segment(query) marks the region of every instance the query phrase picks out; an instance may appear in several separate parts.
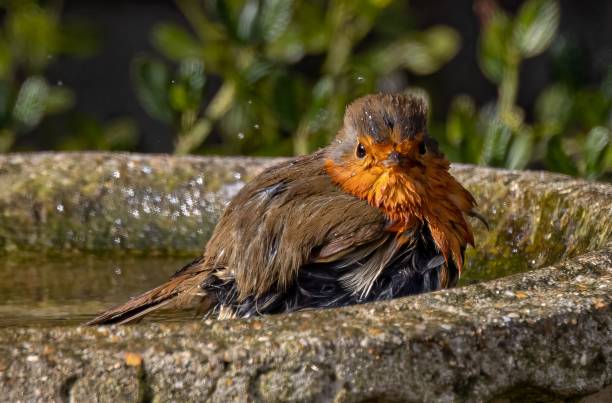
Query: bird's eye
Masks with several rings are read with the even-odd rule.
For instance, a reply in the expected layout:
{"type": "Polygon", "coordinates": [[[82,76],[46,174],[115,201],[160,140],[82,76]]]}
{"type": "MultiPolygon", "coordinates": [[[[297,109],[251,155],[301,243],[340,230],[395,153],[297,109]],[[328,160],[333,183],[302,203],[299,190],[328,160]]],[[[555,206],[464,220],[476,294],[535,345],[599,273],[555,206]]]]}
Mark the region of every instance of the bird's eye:
{"type": "Polygon", "coordinates": [[[422,155],[426,153],[426,151],[427,151],[425,142],[424,141],[420,143],[419,144],[419,153],[422,155]]]}
{"type": "Polygon", "coordinates": [[[363,159],[366,155],[366,150],[364,145],[360,143],[359,143],[356,150],[356,155],[359,159],[363,159]]]}

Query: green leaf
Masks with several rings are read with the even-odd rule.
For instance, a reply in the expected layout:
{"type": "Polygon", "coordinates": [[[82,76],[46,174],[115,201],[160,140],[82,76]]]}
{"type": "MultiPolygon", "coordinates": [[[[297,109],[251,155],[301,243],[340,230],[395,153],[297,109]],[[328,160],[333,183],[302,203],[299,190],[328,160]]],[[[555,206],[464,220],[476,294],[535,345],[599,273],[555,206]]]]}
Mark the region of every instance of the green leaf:
{"type": "Polygon", "coordinates": [[[177,79],[173,81],[169,88],[169,98],[170,104],[174,110],[183,112],[189,109],[194,110],[198,110],[202,100],[203,91],[206,79],[204,71],[204,64],[200,59],[184,59],[180,64],[177,79]]]}
{"type": "Polygon", "coordinates": [[[106,124],[102,135],[105,142],[105,148],[109,150],[127,150],[132,149],[136,146],[138,139],[138,129],[136,124],[131,118],[119,118],[111,121],[106,124]]]}
{"type": "Polygon", "coordinates": [[[15,134],[13,131],[6,129],[0,129],[0,153],[8,152],[11,148],[14,142],[15,138],[15,134]]]}
{"type": "Polygon", "coordinates": [[[17,96],[13,110],[13,119],[27,128],[32,128],[40,123],[44,115],[46,109],[49,92],[49,87],[44,78],[39,76],[32,76],[25,81],[20,88],[17,96]]]}
{"type": "Polygon", "coordinates": [[[173,109],[178,112],[184,111],[189,108],[188,96],[186,87],[184,83],[176,83],[170,85],[168,95],[170,104],[173,109]]]}
{"type": "Polygon", "coordinates": [[[187,59],[182,61],[179,67],[178,77],[179,81],[185,85],[188,106],[197,110],[202,100],[203,92],[206,81],[204,66],[204,63],[198,59],[187,59]]]}
{"type": "Polygon", "coordinates": [[[460,48],[461,44],[461,38],[457,31],[447,26],[434,26],[422,33],[422,41],[427,47],[431,55],[436,61],[439,67],[452,59],[456,55],[460,48]]]}
{"type": "Polygon", "coordinates": [[[168,91],[170,83],[169,73],[167,67],[160,61],[143,57],[138,57],[133,61],[132,70],[133,78],[137,95],[144,109],[152,116],[162,121],[170,123],[173,119],[173,115],[168,96],[168,91]]]}
{"type": "Polygon", "coordinates": [[[56,86],[52,86],[54,87],[49,87],[49,91],[45,108],[45,114],[55,114],[63,112],[71,108],[74,104],[75,99],[74,94],[70,89],[64,87],[56,86]]]}
{"type": "Polygon", "coordinates": [[[180,61],[184,59],[198,58],[201,54],[201,47],[191,34],[182,27],[175,24],[167,23],[163,23],[155,26],[152,32],[152,42],[156,49],[166,57],[175,61],[180,61]]]}
{"type": "Polygon", "coordinates": [[[572,109],[572,116],[578,124],[585,128],[590,128],[601,125],[606,126],[611,126],[612,120],[612,98],[608,98],[602,91],[595,90],[588,88],[581,88],[572,95],[573,108],[572,109]]]}
{"type": "Polygon", "coordinates": [[[500,83],[504,72],[509,62],[510,54],[510,41],[512,29],[512,25],[507,15],[502,10],[497,10],[484,27],[483,31],[480,38],[479,49],[479,63],[482,71],[490,80],[496,83],[500,83]]]}
{"type": "Polygon", "coordinates": [[[38,6],[32,4],[20,8],[8,14],[6,23],[7,31],[7,40],[11,47],[15,56],[26,65],[30,72],[38,72],[48,64],[49,60],[48,56],[57,52],[58,48],[58,37],[59,33],[56,18],[50,13],[46,12],[38,6]]]}
{"type": "Polygon", "coordinates": [[[239,38],[244,41],[250,41],[254,39],[255,28],[256,20],[259,10],[259,1],[255,0],[247,0],[242,9],[239,17],[238,22],[236,29],[236,33],[239,38]]]}
{"type": "Polygon", "coordinates": [[[420,34],[410,34],[400,38],[379,50],[375,50],[369,57],[368,61],[379,74],[388,74],[400,67],[405,68],[417,74],[425,75],[433,73],[455,56],[459,48],[460,40],[459,36],[451,27],[437,26],[431,28],[420,34]]]}
{"type": "Polygon", "coordinates": [[[526,167],[531,158],[533,150],[533,132],[529,129],[523,129],[515,135],[508,152],[506,163],[506,167],[512,169],[522,169],[526,167]]]}
{"type": "Polygon", "coordinates": [[[484,139],[479,162],[481,164],[494,165],[500,165],[504,161],[507,151],[509,143],[512,137],[512,130],[500,120],[492,117],[485,125],[484,139]]]}
{"type": "Polygon", "coordinates": [[[587,166],[585,167],[587,176],[594,177],[602,172],[601,163],[608,147],[610,147],[611,133],[609,129],[601,126],[597,126],[590,130],[585,143],[583,155],[587,166]]]}
{"type": "Polygon", "coordinates": [[[250,64],[249,64],[248,68],[241,72],[246,83],[250,86],[269,75],[274,66],[270,62],[263,60],[256,60],[250,64]]]}
{"type": "Polygon", "coordinates": [[[470,136],[474,133],[475,115],[476,108],[472,99],[468,96],[456,96],[451,105],[446,126],[446,137],[451,144],[458,146],[463,140],[470,141],[470,136]]]}
{"type": "Polygon", "coordinates": [[[279,62],[291,65],[295,64],[305,55],[305,44],[297,29],[289,29],[281,36],[266,46],[266,57],[275,62],[279,62]]]}
{"type": "Polygon", "coordinates": [[[334,85],[334,81],[332,77],[328,76],[322,76],[317,82],[314,86],[312,90],[312,107],[316,109],[324,107],[329,101],[332,96],[333,98],[334,85]]]}
{"type": "Polygon", "coordinates": [[[516,46],[520,51],[522,56],[526,58],[533,57],[543,52],[549,47],[557,32],[560,18],[560,8],[557,0],[529,0],[522,5],[517,15],[513,33],[513,40],[516,46]]]}
{"type": "Polygon", "coordinates": [[[554,171],[565,173],[571,175],[576,175],[578,171],[573,161],[564,149],[560,136],[554,136],[548,140],[546,151],[546,157],[545,161],[548,168],[554,171]]]}
{"type": "Polygon", "coordinates": [[[258,20],[258,26],[259,36],[267,42],[271,42],[283,34],[291,21],[293,4],[293,0],[264,0],[258,20]]]}
{"type": "Polygon", "coordinates": [[[234,41],[237,37],[238,25],[237,21],[240,17],[244,4],[244,0],[233,1],[225,0],[210,0],[208,1],[210,9],[224,27],[234,41]]]}
{"type": "Polygon", "coordinates": [[[573,98],[566,86],[559,84],[555,84],[545,89],[539,96],[536,101],[535,109],[535,113],[538,121],[545,124],[551,128],[552,132],[547,134],[550,135],[561,132],[571,117],[571,112],[573,104],[573,98]]]}

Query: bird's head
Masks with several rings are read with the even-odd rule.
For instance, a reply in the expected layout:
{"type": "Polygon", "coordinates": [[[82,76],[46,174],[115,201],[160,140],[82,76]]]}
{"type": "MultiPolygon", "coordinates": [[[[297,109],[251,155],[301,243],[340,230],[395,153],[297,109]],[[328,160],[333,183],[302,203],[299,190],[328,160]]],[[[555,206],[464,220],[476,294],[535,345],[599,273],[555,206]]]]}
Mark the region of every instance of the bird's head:
{"type": "Polygon", "coordinates": [[[399,94],[376,94],[358,99],[348,106],[345,114],[343,126],[330,146],[326,150],[325,167],[332,180],[345,191],[367,201],[371,205],[381,210],[399,232],[419,223],[427,223],[437,244],[447,257],[452,252],[458,260],[460,246],[473,242],[471,231],[462,214],[469,214],[475,204],[473,197],[449,174],[449,163],[438,149],[436,141],[428,135],[427,126],[428,109],[424,100],[415,96],[399,94]]]}
{"type": "Polygon", "coordinates": [[[435,175],[436,170],[448,170],[448,163],[438,149],[436,141],[427,134],[427,105],[422,99],[414,96],[395,94],[381,94],[366,96],[355,101],[347,107],[343,126],[328,149],[326,166],[333,179],[346,191],[366,200],[376,207],[388,209],[402,209],[410,205],[417,206],[422,204],[427,193],[428,175],[435,175]]]}

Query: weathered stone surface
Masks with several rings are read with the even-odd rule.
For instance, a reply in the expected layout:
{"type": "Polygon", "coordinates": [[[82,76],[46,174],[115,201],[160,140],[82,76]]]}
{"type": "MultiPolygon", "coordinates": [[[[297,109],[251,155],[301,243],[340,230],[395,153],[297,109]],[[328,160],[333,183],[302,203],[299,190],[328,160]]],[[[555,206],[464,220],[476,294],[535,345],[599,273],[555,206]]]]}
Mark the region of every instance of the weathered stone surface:
{"type": "MultiPolygon", "coordinates": [[[[535,396],[555,401],[601,392],[589,398],[605,401],[605,386],[612,384],[612,186],[539,172],[517,172],[455,165],[454,172],[475,195],[493,228],[488,233],[475,223],[478,250],[471,253],[464,283],[521,272],[515,275],[437,293],[361,306],[235,321],[164,323],[105,328],[0,328],[0,396],[9,401],[269,401],[516,401],[535,396]]],[[[201,158],[100,154],[39,154],[0,157],[0,252],[109,252],[194,254],[201,248],[226,200],[249,178],[275,160],[201,158]]]]}
{"type": "MultiPolygon", "coordinates": [[[[42,154],[0,155],[0,253],[27,251],[59,253],[68,251],[153,253],[194,254],[201,250],[225,204],[246,181],[280,159],[197,157],[96,153],[42,154]]],[[[469,252],[474,266],[494,277],[496,266],[490,264],[494,259],[501,270],[512,264],[519,268],[535,268],[603,246],[612,238],[612,186],[548,173],[498,170],[472,166],[454,165],[453,173],[474,193],[482,211],[492,223],[492,231],[486,232],[481,225],[475,224],[478,253],[469,252]]]]}
{"type": "Polygon", "coordinates": [[[271,159],[198,157],[177,158],[161,155],[148,156],[142,155],[98,153],[65,153],[0,155],[0,253],[30,251],[55,253],[80,251],[95,252],[132,252],[140,254],[193,254],[201,250],[204,240],[208,238],[225,204],[249,178],[275,162],[271,159]]]}
{"type": "Polygon", "coordinates": [[[612,246],[555,266],[463,288],[362,306],[236,321],[198,322],[101,328],[0,329],[0,394],[8,401],[48,401],[52,399],[71,401],[92,401],[94,394],[102,401],[171,401],[320,401],[357,402],[375,399],[390,401],[481,401],[511,395],[520,400],[522,390],[539,390],[549,398],[560,399],[597,392],[612,381],[612,246]],[[143,358],[141,362],[127,359],[128,353],[143,358]]]}

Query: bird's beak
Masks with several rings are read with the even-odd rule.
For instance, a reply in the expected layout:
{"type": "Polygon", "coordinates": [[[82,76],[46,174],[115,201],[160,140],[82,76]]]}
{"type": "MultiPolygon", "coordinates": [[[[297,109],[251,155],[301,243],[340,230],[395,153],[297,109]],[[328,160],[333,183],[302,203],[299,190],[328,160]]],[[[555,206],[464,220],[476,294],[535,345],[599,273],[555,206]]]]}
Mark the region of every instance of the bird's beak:
{"type": "Polygon", "coordinates": [[[397,151],[393,151],[388,154],[387,158],[383,161],[383,165],[388,168],[399,166],[401,161],[401,157],[399,153],[397,151]]]}

